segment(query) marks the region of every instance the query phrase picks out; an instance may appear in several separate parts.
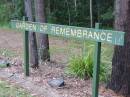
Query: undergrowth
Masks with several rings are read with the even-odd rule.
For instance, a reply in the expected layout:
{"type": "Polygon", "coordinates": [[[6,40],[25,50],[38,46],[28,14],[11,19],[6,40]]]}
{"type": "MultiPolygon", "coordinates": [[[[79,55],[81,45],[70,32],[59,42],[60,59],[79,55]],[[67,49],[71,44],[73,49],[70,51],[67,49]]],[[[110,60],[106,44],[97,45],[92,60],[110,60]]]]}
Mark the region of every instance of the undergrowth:
{"type": "MultiPolygon", "coordinates": [[[[66,73],[73,76],[78,77],[82,79],[86,79],[94,77],[93,76],[93,66],[94,64],[93,55],[90,51],[90,53],[87,54],[89,55],[82,57],[84,56],[75,56],[71,57],[71,60],[70,58],[69,63],[66,69],[66,73]]],[[[106,81],[107,79],[107,72],[105,64],[101,63],[100,68],[100,80],[102,81],[106,81]]]]}

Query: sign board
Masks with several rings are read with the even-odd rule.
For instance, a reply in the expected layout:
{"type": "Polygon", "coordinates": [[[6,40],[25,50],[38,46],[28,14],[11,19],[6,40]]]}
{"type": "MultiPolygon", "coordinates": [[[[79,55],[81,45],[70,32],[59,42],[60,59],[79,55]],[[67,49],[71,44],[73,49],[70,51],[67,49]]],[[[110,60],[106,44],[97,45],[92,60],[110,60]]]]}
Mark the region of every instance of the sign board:
{"type": "Polygon", "coordinates": [[[58,36],[61,36],[69,38],[75,38],[83,40],[91,40],[96,41],[95,59],[93,71],[93,89],[92,97],[98,97],[99,79],[100,62],[101,52],[101,42],[110,43],[110,44],[119,45],[124,45],[124,36],[125,32],[109,30],[103,30],[99,29],[99,23],[96,24],[96,28],[88,28],[78,27],[72,26],[60,25],[45,23],[41,23],[26,21],[12,20],[11,23],[12,28],[21,29],[21,30],[25,30],[24,35],[24,56],[25,54],[24,58],[25,70],[26,76],[29,76],[29,43],[28,39],[29,31],[36,32],[58,36]]]}
{"type": "Polygon", "coordinates": [[[125,33],[120,31],[106,30],[97,29],[91,28],[78,27],[72,26],[61,25],[45,23],[32,22],[28,21],[12,20],[11,23],[12,28],[20,29],[23,30],[36,32],[48,34],[57,36],[61,36],[71,38],[75,38],[83,40],[90,40],[98,42],[103,42],[112,44],[117,45],[123,45],[124,43],[124,35],[125,33]]]}

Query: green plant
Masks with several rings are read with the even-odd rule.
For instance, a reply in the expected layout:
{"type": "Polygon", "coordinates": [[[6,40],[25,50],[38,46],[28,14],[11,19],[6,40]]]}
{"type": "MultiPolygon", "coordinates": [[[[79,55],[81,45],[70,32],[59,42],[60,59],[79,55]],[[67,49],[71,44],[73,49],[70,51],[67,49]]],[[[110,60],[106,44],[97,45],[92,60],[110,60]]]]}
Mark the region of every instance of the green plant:
{"type": "Polygon", "coordinates": [[[93,61],[91,54],[89,52],[88,56],[84,57],[80,56],[75,56],[71,58],[67,67],[67,73],[81,78],[84,79],[89,78],[87,77],[92,77],[93,61]]]}
{"type": "Polygon", "coordinates": [[[4,49],[0,48],[0,55],[4,56],[5,57],[12,57],[16,56],[16,53],[13,51],[8,49],[4,49]]]}
{"type": "MultiPolygon", "coordinates": [[[[93,67],[94,61],[92,55],[94,54],[91,53],[87,53],[89,54],[85,57],[79,56],[75,56],[71,58],[68,65],[66,69],[67,73],[68,74],[72,75],[76,77],[78,77],[82,79],[91,78],[93,77],[93,67]]],[[[102,81],[106,81],[107,79],[107,69],[104,63],[103,65],[101,62],[100,69],[100,80],[102,81]]]]}
{"type": "Polygon", "coordinates": [[[0,89],[1,93],[0,91],[0,97],[35,97],[30,95],[32,94],[30,94],[28,92],[21,88],[19,88],[8,83],[9,82],[1,81],[0,79],[0,89]]]}
{"type": "Polygon", "coordinates": [[[8,66],[5,64],[0,64],[0,68],[6,68],[8,66]]]}
{"type": "Polygon", "coordinates": [[[2,25],[2,29],[4,26],[4,29],[7,25],[7,29],[9,27],[9,23],[11,19],[22,19],[22,18],[24,14],[24,4],[23,0],[0,0],[0,28],[2,25]]]}

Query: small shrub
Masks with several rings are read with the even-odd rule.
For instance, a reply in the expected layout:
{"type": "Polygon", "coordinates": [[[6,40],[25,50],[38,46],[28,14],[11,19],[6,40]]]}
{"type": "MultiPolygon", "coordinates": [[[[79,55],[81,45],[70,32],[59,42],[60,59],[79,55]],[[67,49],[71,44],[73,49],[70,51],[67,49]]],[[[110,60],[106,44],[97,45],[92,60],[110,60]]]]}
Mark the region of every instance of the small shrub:
{"type": "Polygon", "coordinates": [[[81,78],[84,79],[89,78],[87,77],[92,77],[93,61],[91,55],[92,54],[87,54],[89,55],[85,57],[79,56],[74,56],[71,58],[67,67],[67,73],[81,78]]]}
{"type": "MultiPolygon", "coordinates": [[[[78,77],[82,79],[92,78],[93,76],[93,65],[94,63],[92,53],[89,53],[86,57],[76,56],[72,57],[70,60],[66,70],[67,74],[74,75],[72,76],[78,77]]],[[[106,73],[107,75],[106,71],[107,72],[104,64],[101,64],[100,67],[100,80],[105,81],[106,79],[106,73]]]]}

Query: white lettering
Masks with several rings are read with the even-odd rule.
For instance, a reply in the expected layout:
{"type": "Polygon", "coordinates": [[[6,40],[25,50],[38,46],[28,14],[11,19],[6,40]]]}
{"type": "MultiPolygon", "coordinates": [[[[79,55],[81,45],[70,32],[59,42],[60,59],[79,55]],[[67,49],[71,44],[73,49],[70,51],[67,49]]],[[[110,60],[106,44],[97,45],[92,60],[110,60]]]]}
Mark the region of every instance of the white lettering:
{"type": "Polygon", "coordinates": [[[93,38],[93,37],[91,30],[88,34],[88,38],[93,38]]]}
{"type": "Polygon", "coordinates": [[[71,36],[75,37],[77,33],[76,29],[71,29],[71,36]]]}
{"type": "Polygon", "coordinates": [[[70,28],[66,28],[66,36],[70,36],[71,35],[70,32],[70,28]]]}
{"type": "Polygon", "coordinates": [[[83,34],[82,32],[84,38],[88,38],[87,34],[88,34],[87,30],[83,30],[83,34]]]}
{"type": "Polygon", "coordinates": [[[81,38],[82,36],[82,34],[81,30],[77,30],[77,37],[81,38]]]}
{"type": "Polygon", "coordinates": [[[106,36],[106,33],[102,32],[104,33],[101,33],[100,38],[101,40],[105,40],[106,36]]]}
{"type": "Polygon", "coordinates": [[[107,41],[113,42],[112,41],[112,33],[108,33],[107,37],[107,41]]]}
{"type": "Polygon", "coordinates": [[[100,36],[99,38],[100,34],[101,33],[94,32],[94,39],[95,39],[99,40],[100,36]]]}

